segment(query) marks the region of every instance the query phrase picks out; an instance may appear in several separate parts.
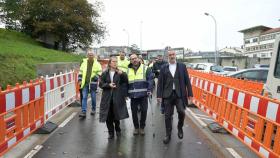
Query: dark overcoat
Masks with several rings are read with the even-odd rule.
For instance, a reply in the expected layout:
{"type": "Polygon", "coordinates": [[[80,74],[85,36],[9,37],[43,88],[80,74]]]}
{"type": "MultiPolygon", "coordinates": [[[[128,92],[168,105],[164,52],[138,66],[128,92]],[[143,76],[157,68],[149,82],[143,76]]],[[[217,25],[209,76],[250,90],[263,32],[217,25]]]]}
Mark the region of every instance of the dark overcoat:
{"type": "Polygon", "coordinates": [[[122,74],[115,73],[113,79],[113,83],[117,84],[116,85],[116,88],[112,89],[109,85],[111,82],[109,71],[110,70],[107,70],[102,73],[101,78],[99,83],[99,87],[103,89],[102,94],[100,106],[100,122],[105,122],[107,119],[108,113],[110,106],[111,98],[113,102],[113,109],[115,120],[121,120],[129,117],[129,116],[126,104],[126,98],[128,94],[128,79],[127,74],[123,72],[122,74]]]}

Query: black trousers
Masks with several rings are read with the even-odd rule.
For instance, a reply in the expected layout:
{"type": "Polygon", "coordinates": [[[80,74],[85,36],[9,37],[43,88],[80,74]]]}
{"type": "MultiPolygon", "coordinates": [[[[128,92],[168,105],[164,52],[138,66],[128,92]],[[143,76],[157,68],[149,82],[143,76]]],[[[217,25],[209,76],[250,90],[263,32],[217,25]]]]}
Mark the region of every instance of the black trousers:
{"type": "Polygon", "coordinates": [[[119,120],[115,120],[114,115],[113,105],[113,101],[111,100],[109,109],[107,118],[106,123],[109,133],[110,134],[114,134],[114,127],[116,132],[120,132],[121,131],[120,126],[120,122],[119,120]]]}
{"type": "Polygon", "coordinates": [[[131,98],[131,106],[133,122],[135,129],[140,129],[138,128],[144,129],[146,124],[145,125],[147,115],[148,103],[148,99],[147,97],[144,97],[140,98],[131,98]],[[140,120],[140,124],[139,125],[138,114],[138,107],[140,108],[141,116],[140,120]]]}
{"type": "Polygon", "coordinates": [[[182,99],[177,97],[176,93],[177,92],[173,91],[171,96],[168,98],[164,98],[163,101],[165,113],[165,121],[166,131],[166,135],[169,136],[171,135],[172,127],[172,119],[174,111],[174,107],[175,105],[177,110],[178,116],[178,123],[177,128],[182,128],[184,123],[185,115],[185,108],[182,99]]]}

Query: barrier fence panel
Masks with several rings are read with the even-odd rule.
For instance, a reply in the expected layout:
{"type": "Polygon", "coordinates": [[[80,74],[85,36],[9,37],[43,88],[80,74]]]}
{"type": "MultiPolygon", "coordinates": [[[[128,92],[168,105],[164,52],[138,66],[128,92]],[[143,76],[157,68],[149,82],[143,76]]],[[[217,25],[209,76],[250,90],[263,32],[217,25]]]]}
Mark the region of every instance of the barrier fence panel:
{"type": "Polygon", "coordinates": [[[263,83],[259,82],[252,81],[239,79],[230,77],[223,76],[212,73],[208,73],[195,70],[188,69],[188,73],[192,76],[197,76],[204,79],[226,85],[244,90],[255,93],[260,94],[262,93],[263,87],[263,83]]]}
{"type": "Polygon", "coordinates": [[[222,84],[208,80],[199,76],[190,75],[194,96],[194,102],[198,107],[211,116],[221,125],[246,145],[262,157],[275,158],[280,156],[280,103],[279,101],[264,97],[260,95],[222,84]]]}
{"type": "Polygon", "coordinates": [[[0,157],[11,148],[17,144],[37,129],[41,127],[44,123],[44,92],[45,84],[43,80],[35,80],[37,81],[28,83],[26,82],[22,85],[17,84],[13,89],[8,85],[7,90],[3,91],[0,90],[0,157]]]}
{"type": "Polygon", "coordinates": [[[54,76],[50,77],[46,76],[45,80],[46,80],[45,104],[45,110],[46,120],[49,120],[50,118],[76,100],[76,79],[75,81],[76,73],[73,71],[69,72],[67,72],[63,74],[61,73],[58,75],[54,74],[54,76]]]}

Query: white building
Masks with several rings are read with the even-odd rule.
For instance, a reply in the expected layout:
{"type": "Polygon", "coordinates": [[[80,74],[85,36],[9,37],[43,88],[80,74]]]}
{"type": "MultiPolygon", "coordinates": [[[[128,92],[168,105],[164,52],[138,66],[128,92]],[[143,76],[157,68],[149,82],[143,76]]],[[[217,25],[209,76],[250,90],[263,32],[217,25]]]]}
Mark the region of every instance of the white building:
{"type": "Polygon", "coordinates": [[[239,32],[243,33],[244,37],[244,46],[245,52],[244,52],[246,56],[252,57],[267,58],[271,58],[273,49],[274,42],[277,35],[280,35],[280,28],[272,28],[264,26],[260,25],[262,26],[257,26],[246,29],[239,31],[239,32]]]}
{"type": "Polygon", "coordinates": [[[224,53],[222,52],[229,53],[230,53],[238,55],[243,55],[244,54],[244,50],[242,48],[236,47],[226,47],[222,49],[217,52],[224,53]]]}

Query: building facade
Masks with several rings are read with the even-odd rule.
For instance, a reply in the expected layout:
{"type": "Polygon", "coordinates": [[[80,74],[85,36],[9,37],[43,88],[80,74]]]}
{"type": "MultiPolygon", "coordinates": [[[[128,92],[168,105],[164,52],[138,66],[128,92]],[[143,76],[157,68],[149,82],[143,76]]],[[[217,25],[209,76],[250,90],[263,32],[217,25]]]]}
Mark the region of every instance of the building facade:
{"type": "Polygon", "coordinates": [[[274,43],[276,36],[280,35],[280,27],[278,28],[272,28],[264,26],[260,25],[262,26],[257,26],[246,29],[239,31],[239,32],[243,33],[243,46],[245,51],[244,52],[245,55],[249,57],[266,58],[271,58],[273,50],[274,43]]]}

